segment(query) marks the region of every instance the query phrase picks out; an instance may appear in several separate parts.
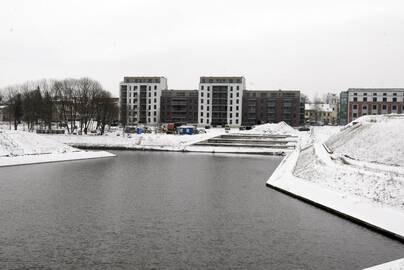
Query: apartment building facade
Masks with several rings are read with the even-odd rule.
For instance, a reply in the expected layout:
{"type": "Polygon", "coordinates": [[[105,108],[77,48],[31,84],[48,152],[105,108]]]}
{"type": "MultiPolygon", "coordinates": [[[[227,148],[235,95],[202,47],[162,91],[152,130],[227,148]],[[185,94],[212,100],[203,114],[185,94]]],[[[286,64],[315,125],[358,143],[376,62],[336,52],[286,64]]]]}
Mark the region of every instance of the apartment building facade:
{"type": "Polygon", "coordinates": [[[160,123],[160,109],[161,91],[167,89],[167,79],[164,77],[124,77],[124,79],[120,84],[120,103],[121,111],[120,115],[121,123],[125,123],[129,125],[145,124],[146,125],[156,125],[160,123]]]}
{"type": "Polygon", "coordinates": [[[200,77],[198,90],[168,90],[166,77],[125,77],[120,84],[120,122],[125,125],[156,125],[164,123],[180,123],[193,124],[201,126],[220,126],[229,125],[233,127],[246,126],[283,121],[293,126],[299,126],[304,118],[304,105],[302,109],[303,101],[300,96],[300,91],[266,90],[246,90],[245,77],[218,77],[200,77]]]}
{"type": "Polygon", "coordinates": [[[300,125],[301,107],[300,91],[276,90],[246,90],[243,95],[242,124],[248,126],[269,123],[276,123],[282,121],[284,121],[290,125],[295,126],[300,125]]]}
{"type": "Polygon", "coordinates": [[[198,90],[162,90],[161,96],[160,123],[175,123],[198,124],[198,90]]]}
{"type": "Polygon", "coordinates": [[[404,88],[351,88],[347,90],[348,94],[348,101],[347,112],[348,122],[350,122],[361,116],[366,115],[390,114],[393,113],[404,113],[404,88]]]}
{"type": "Polygon", "coordinates": [[[243,93],[245,89],[245,81],[244,77],[200,77],[198,100],[198,116],[199,120],[197,124],[202,125],[223,126],[227,124],[234,127],[240,126],[242,122],[242,103],[243,93]]]}

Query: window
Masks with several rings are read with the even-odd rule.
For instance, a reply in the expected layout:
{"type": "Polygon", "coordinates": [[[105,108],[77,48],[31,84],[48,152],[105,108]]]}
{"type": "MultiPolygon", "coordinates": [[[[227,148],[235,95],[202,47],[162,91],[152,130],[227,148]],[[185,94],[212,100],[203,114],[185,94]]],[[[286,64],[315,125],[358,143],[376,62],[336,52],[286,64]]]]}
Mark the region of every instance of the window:
{"type": "Polygon", "coordinates": [[[367,110],[367,105],[363,105],[362,108],[362,110],[367,110]]]}
{"type": "Polygon", "coordinates": [[[157,105],[154,105],[154,109],[156,110],[157,109],[157,105]]]}
{"type": "Polygon", "coordinates": [[[357,96],[357,93],[353,93],[354,96],[357,96]]]}
{"type": "Polygon", "coordinates": [[[236,104],[239,104],[239,99],[236,99],[236,104]]]}
{"type": "MultiPolygon", "coordinates": [[[[202,84],[201,86],[201,90],[204,90],[204,86],[202,84]]],[[[202,121],[201,122],[202,124],[202,121]]]]}
{"type": "Polygon", "coordinates": [[[233,87],[231,85],[230,90],[231,91],[233,91],[233,87]]]}
{"type": "Polygon", "coordinates": [[[239,97],[239,92],[237,92],[236,95],[236,97],[239,97]]]}
{"type": "Polygon", "coordinates": [[[232,124],[232,120],[230,120],[230,126],[232,124]]]}
{"type": "Polygon", "coordinates": [[[154,90],[157,90],[157,85],[154,85],[154,90]]]}
{"type": "Polygon", "coordinates": [[[387,102],[387,97],[383,97],[383,102],[387,102]]]}
{"type": "Polygon", "coordinates": [[[387,96],[387,94],[385,93],[383,93],[383,96],[387,96]]]}
{"type": "Polygon", "coordinates": [[[367,96],[367,93],[363,93],[364,96],[367,96]]]}
{"type": "Polygon", "coordinates": [[[236,89],[239,90],[239,86],[237,86],[236,89]]]}
{"type": "Polygon", "coordinates": [[[210,93],[207,93],[207,98],[211,97],[210,96],[210,93]]]}
{"type": "Polygon", "coordinates": [[[353,109],[357,110],[355,109],[357,109],[357,105],[355,103],[353,106],[353,109]]]}
{"type": "Polygon", "coordinates": [[[200,109],[203,110],[203,105],[202,106],[201,104],[200,109]]]}
{"type": "Polygon", "coordinates": [[[367,97],[363,97],[363,102],[367,102],[367,97]]]}
{"type": "Polygon", "coordinates": [[[373,102],[377,102],[377,97],[373,97],[373,102]]]}
{"type": "Polygon", "coordinates": [[[234,104],[233,103],[232,99],[231,101],[230,99],[230,105],[234,104]]]}
{"type": "Polygon", "coordinates": [[[151,86],[150,87],[149,85],[148,90],[151,90],[151,86]]]}
{"type": "Polygon", "coordinates": [[[154,116],[154,122],[157,122],[157,120],[154,116]]]}
{"type": "Polygon", "coordinates": [[[200,116],[203,117],[203,112],[202,113],[201,111],[200,116]]]}
{"type": "Polygon", "coordinates": [[[385,105],[382,105],[382,109],[385,110],[387,110],[387,105],[383,104],[385,105]]]}
{"type": "Polygon", "coordinates": [[[202,99],[200,99],[200,103],[203,103],[205,101],[202,99]]]}
{"type": "Polygon", "coordinates": [[[354,97],[353,100],[355,102],[357,102],[357,97],[354,97]]]}
{"type": "Polygon", "coordinates": [[[239,113],[237,111],[236,113],[236,117],[239,117],[239,113]]]}
{"type": "Polygon", "coordinates": [[[237,118],[235,122],[236,122],[237,125],[239,122],[239,120],[237,118]]]}
{"type": "Polygon", "coordinates": [[[232,108],[234,107],[230,107],[230,111],[232,111],[232,108]]]}
{"type": "Polygon", "coordinates": [[[201,117],[200,121],[201,125],[203,123],[203,119],[201,117]]]}
{"type": "MultiPolygon", "coordinates": [[[[156,110],[155,112],[154,110],[154,116],[158,115],[157,114],[156,110]]],[[[155,121],[155,120],[154,119],[154,121],[155,121]]]]}
{"type": "Polygon", "coordinates": [[[209,104],[209,98],[207,101],[207,104],[209,104]]]}
{"type": "Polygon", "coordinates": [[[148,109],[151,110],[151,105],[150,106],[149,104],[148,109]]]}
{"type": "Polygon", "coordinates": [[[230,118],[232,118],[232,113],[230,113],[230,118]]]}
{"type": "Polygon", "coordinates": [[[201,97],[205,96],[204,95],[203,91],[202,93],[201,91],[201,97]]]}
{"type": "Polygon", "coordinates": [[[397,102],[397,98],[395,97],[393,97],[392,102],[397,102]]]}
{"type": "Polygon", "coordinates": [[[373,110],[377,110],[377,105],[373,105],[373,110]]]}
{"type": "Polygon", "coordinates": [[[392,110],[395,110],[393,111],[397,110],[397,106],[396,105],[392,105],[392,110]]]}
{"type": "Polygon", "coordinates": [[[236,110],[239,110],[239,106],[236,106],[236,110]]]}
{"type": "Polygon", "coordinates": [[[148,122],[151,122],[150,119],[151,118],[148,118],[148,122]]]}
{"type": "Polygon", "coordinates": [[[353,118],[357,118],[357,113],[353,113],[353,118]]]}
{"type": "Polygon", "coordinates": [[[207,89],[207,91],[210,91],[210,86],[208,86],[207,89]]]}
{"type": "Polygon", "coordinates": [[[150,91],[148,96],[151,97],[151,93],[150,91]]]}
{"type": "Polygon", "coordinates": [[[154,103],[158,102],[157,101],[156,97],[155,99],[154,97],[154,103]]]}
{"type": "Polygon", "coordinates": [[[393,96],[397,96],[397,93],[393,93],[393,96]]]}
{"type": "Polygon", "coordinates": [[[209,118],[209,113],[207,113],[207,118],[209,118]]]}
{"type": "Polygon", "coordinates": [[[154,92],[154,96],[156,97],[157,96],[157,92],[154,92]]]}
{"type": "Polygon", "coordinates": [[[377,96],[377,93],[373,93],[373,96],[377,96]]]}

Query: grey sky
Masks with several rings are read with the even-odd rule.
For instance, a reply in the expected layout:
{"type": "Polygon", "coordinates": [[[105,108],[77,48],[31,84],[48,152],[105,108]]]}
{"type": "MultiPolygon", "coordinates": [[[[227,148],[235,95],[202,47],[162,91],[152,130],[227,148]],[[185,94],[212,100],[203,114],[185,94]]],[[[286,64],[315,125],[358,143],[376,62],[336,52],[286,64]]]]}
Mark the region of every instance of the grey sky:
{"type": "Polygon", "coordinates": [[[200,75],[242,75],[246,77],[247,89],[299,89],[311,96],[328,92],[338,92],[349,87],[404,87],[404,1],[338,0],[243,1],[195,0],[93,1],[87,0],[19,1],[0,0],[0,87],[33,79],[89,76],[100,81],[106,89],[117,95],[119,81],[126,75],[161,75],[167,77],[169,88],[180,89],[196,89],[200,75]]]}

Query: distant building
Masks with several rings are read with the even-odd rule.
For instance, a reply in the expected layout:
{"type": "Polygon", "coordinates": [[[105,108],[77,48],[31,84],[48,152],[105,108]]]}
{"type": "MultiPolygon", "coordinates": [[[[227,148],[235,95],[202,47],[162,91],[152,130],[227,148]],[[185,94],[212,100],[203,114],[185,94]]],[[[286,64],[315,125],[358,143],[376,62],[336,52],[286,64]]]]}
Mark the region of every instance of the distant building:
{"type": "Polygon", "coordinates": [[[339,116],[339,123],[340,125],[344,125],[348,124],[348,92],[346,91],[344,91],[340,93],[340,97],[339,116]]]}
{"type": "Polygon", "coordinates": [[[397,114],[404,113],[404,104],[403,100],[404,92],[404,88],[351,88],[347,90],[348,94],[348,104],[347,108],[348,116],[348,122],[350,122],[361,116],[366,115],[384,114],[399,113],[397,114]]]}
{"type": "Polygon", "coordinates": [[[334,125],[337,125],[339,122],[339,106],[340,100],[338,95],[337,94],[329,93],[326,96],[326,98],[325,103],[330,105],[332,111],[331,112],[328,125],[329,124],[334,125]]]}
{"type": "Polygon", "coordinates": [[[322,124],[326,125],[331,124],[336,124],[335,119],[333,115],[333,110],[330,104],[305,104],[305,122],[308,124],[318,124],[322,125],[322,124]]]}
{"type": "Polygon", "coordinates": [[[0,122],[7,121],[8,121],[7,116],[7,111],[6,113],[7,107],[7,105],[0,105],[0,122]]]}
{"type": "Polygon", "coordinates": [[[292,126],[299,126],[300,124],[301,103],[300,96],[300,91],[276,90],[245,90],[243,97],[243,110],[242,124],[248,126],[269,123],[276,123],[282,121],[284,121],[292,126]]]}
{"type": "Polygon", "coordinates": [[[124,77],[124,80],[120,84],[120,117],[121,123],[129,125],[141,124],[150,125],[155,125],[160,123],[160,107],[161,91],[167,89],[167,79],[164,77],[124,77]]]}
{"type": "Polygon", "coordinates": [[[161,107],[160,112],[160,123],[179,123],[194,124],[198,124],[198,90],[162,90],[160,103],[161,107]]]}
{"type": "Polygon", "coordinates": [[[243,92],[245,89],[245,81],[244,77],[200,77],[199,90],[199,106],[198,111],[199,125],[205,125],[222,126],[228,124],[231,126],[240,126],[242,118],[242,104],[243,92]]]}

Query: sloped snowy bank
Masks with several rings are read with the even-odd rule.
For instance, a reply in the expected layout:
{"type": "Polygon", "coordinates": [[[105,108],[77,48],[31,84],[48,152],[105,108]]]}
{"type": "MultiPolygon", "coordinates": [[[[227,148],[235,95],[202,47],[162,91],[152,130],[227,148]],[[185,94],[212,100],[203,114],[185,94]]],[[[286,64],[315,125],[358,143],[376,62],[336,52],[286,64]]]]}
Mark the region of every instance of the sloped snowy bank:
{"type": "Polygon", "coordinates": [[[355,123],[351,123],[326,140],[324,134],[318,137],[312,132],[312,144],[289,154],[267,182],[271,186],[288,192],[342,214],[350,218],[393,233],[404,239],[404,150],[404,140],[402,135],[404,131],[404,115],[389,115],[387,116],[368,116],[357,119],[355,123]],[[328,194],[326,197],[320,194],[328,194]]]}
{"type": "Polygon", "coordinates": [[[111,157],[116,155],[103,151],[83,151],[78,149],[53,140],[36,134],[31,132],[8,130],[4,130],[0,129],[0,166],[10,166],[28,164],[63,161],[87,159],[107,157],[111,157]]]}

